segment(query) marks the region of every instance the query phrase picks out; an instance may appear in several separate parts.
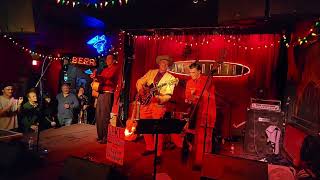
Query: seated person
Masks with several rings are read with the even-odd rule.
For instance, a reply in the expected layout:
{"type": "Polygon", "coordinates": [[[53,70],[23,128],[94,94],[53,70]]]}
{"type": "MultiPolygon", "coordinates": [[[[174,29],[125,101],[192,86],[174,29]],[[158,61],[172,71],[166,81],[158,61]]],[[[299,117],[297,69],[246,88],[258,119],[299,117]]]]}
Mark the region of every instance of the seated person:
{"type": "Polygon", "coordinates": [[[24,103],[22,107],[20,117],[20,123],[21,127],[19,128],[21,132],[25,133],[30,132],[37,129],[36,122],[39,121],[40,115],[40,109],[37,102],[37,95],[35,91],[31,90],[27,93],[28,102],[24,103]]]}

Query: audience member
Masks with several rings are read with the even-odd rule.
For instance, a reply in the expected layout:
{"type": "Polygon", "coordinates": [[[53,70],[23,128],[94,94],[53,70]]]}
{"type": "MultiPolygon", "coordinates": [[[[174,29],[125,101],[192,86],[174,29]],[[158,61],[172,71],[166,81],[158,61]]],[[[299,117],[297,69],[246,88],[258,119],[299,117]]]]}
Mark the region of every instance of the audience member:
{"type": "Polygon", "coordinates": [[[56,97],[58,104],[58,112],[57,114],[58,120],[61,126],[65,125],[67,126],[71,125],[72,121],[74,116],[73,115],[75,109],[78,108],[79,104],[77,97],[74,94],[70,93],[70,88],[69,84],[65,83],[61,86],[61,88],[62,92],[57,95],[56,97]]]}
{"type": "Polygon", "coordinates": [[[21,105],[23,101],[23,97],[19,97],[19,99],[14,99],[13,95],[14,89],[12,84],[10,83],[3,83],[1,88],[2,92],[2,94],[0,97],[0,129],[11,130],[15,130],[18,128],[18,124],[17,115],[20,110],[21,105]]]}

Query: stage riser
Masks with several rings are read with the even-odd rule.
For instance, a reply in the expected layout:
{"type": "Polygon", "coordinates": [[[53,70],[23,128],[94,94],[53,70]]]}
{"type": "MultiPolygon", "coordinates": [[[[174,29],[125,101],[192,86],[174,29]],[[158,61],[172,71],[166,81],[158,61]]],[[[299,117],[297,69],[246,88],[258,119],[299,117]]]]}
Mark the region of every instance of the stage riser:
{"type": "Polygon", "coordinates": [[[250,179],[255,180],[268,180],[268,167],[267,163],[240,158],[222,155],[214,154],[205,154],[204,159],[203,166],[201,174],[201,179],[208,179],[231,180],[246,180],[250,179]]]}

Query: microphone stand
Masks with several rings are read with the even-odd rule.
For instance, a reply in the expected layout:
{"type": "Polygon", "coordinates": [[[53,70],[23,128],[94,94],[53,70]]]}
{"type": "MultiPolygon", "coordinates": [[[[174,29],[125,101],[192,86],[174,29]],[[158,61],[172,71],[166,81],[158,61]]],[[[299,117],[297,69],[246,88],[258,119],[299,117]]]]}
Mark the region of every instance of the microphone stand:
{"type": "MultiPolygon", "coordinates": [[[[40,77],[35,86],[36,89],[39,86],[40,101],[39,106],[40,111],[42,110],[43,106],[43,86],[42,81],[43,77],[45,74],[48,68],[51,64],[52,63],[52,59],[50,59],[48,64],[47,64],[45,68],[44,67],[46,62],[47,56],[44,59],[44,60],[42,64],[41,73],[40,77]]],[[[40,127],[41,120],[39,120],[38,124],[37,137],[36,150],[38,153],[39,149],[39,145],[40,133],[40,129],[41,125],[40,127]]]]}

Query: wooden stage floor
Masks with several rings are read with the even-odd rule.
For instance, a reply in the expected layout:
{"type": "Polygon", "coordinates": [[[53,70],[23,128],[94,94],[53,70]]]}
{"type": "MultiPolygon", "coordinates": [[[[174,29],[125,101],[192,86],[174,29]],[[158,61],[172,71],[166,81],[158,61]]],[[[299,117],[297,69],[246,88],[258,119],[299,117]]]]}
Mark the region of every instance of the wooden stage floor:
{"type": "MultiPolygon", "coordinates": [[[[49,180],[54,179],[58,179],[62,171],[66,159],[71,156],[81,157],[82,158],[87,157],[96,162],[111,165],[112,163],[106,160],[105,156],[106,152],[106,144],[99,144],[96,140],[96,128],[94,125],[82,124],[76,124],[69,126],[56,129],[49,129],[41,132],[40,139],[40,146],[48,150],[48,154],[46,158],[43,166],[38,168],[31,172],[27,173],[22,177],[17,179],[26,180],[45,179],[49,180]]],[[[141,154],[144,150],[145,147],[143,138],[136,142],[125,142],[125,150],[124,165],[120,167],[116,167],[129,179],[137,180],[146,179],[152,179],[153,167],[153,156],[142,157],[141,154]]],[[[182,180],[189,179],[187,180],[200,179],[200,171],[192,171],[191,161],[185,164],[181,163],[181,149],[177,148],[176,149],[163,151],[162,162],[156,173],[165,173],[172,179],[177,180],[181,179],[182,180]]]]}
{"type": "MultiPolygon", "coordinates": [[[[114,165],[110,161],[106,160],[106,144],[99,144],[96,140],[96,128],[94,125],[82,124],[76,124],[69,126],[56,129],[49,129],[41,132],[40,137],[40,147],[48,150],[48,154],[44,156],[42,165],[27,172],[22,173],[24,174],[13,179],[30,180],[40,179],[53,180],[59,179],[64,167],[64,163],[66,159],[71,156],[90,159],[92,161],[105,164],[109,166],[114,165]]],[[[147,180],[152,179],[153,167],[153,155],[145,157],[141,155],[145,148],[143,138],[141,138],[136,142],[125,142],[124,165],[122,166],[116,166],[116,169],[131,180],[147,180]]],[[[187,163],[182,163],[181,158],[181,148],[176,148],[173,150],[164,150],[162,156],[162,163],[157,169],[157,173],[168,176],[173,180],[193,180],[200,179],[201,171],[192,171],[192,154],[187,163]]],[[[227,142],[222,148],[220,153],[225,155],[236,156],[248,159],[253,159],[243,154],[241,143],[235,143],[235,149],[232,155],[230,151],[230,147],[227,142]]]]}

